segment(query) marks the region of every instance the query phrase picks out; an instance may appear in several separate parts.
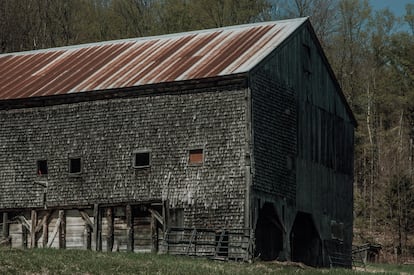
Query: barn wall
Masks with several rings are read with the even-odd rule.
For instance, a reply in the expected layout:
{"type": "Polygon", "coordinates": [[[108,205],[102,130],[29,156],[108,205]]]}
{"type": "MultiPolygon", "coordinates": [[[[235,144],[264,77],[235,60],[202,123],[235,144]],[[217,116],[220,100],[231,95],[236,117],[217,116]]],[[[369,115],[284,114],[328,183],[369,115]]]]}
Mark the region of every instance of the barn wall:
{"type": "Polygon", "coordinates": [[[286,214],[285,226],[290,230],[297,211],[311,214],[318,232],[323,240],[330,240],[332,236],[331,223],[343,223],[343,239],[347,248],[350,248],[352,242],[353,182],[353,155],[354,129],[353,120],[330,72],[309,30],[310,26],[305,24],[290,38],[252,72],[251,77],[252,94],[254,175],[253,181],[256,199],[270,201],[279,209],[287,203],[286,211],[293,212],[286,214]],[[262,113],[266,113],[268,117],[273,115],[273,119],[262,121],[258,118],[262,113]],[[269,183],[276,189],[285,191],[274,192],[275,196],[269,196],[272,187],[269,188],[269,183]],[[269,156],[277,156],[272,159],[266,158],[264,152],[269,156]],[[282,103],[272,100],[278,96],[282,103]],[[262,170],[263,163],[269,166],[262,170]],[[291,164],[290,158],[292,154],[294,157],[291,164]],[[269,180],[264,182],[263,177],[269,180]],[[291,166],[293,171],[289,172],[291,166]],[[284,177],[279,175],[290,175],[284,177]]]}
{"type": "Polygon", "coordinates": [[[253,165],[253,182],[254,190],[276,195],[282,198],[286,198],[294,202],[295,200],[295,177],[292,164],[296,155],[296,105],[295,96],[293,91],[284,89],[268,75],[263,71],[258,71],[254,76],[254,80],[251,85],[252,93],[252,101],[253,149],[254,164],[253,165]]]}
{"type": "Polygon", "coordinates": [[[169,200],[171,208],[184,209],[183,226],[230,226],[239,227],[244,225],[246,113],[245,90],[219,90],[202,91],[160,95],[149,95],[133,98],[92,101],[72,104],[0,111],[0,181],[2,188],[0,195],[0,208],[30,208],[88,205],[95,203],[113,203],[169,200]],[[137,150],[149,150],[151,155],[150,168],[132,168],[133,153],[137,150]],[[204,165],[188,165],[188,150],[196,148],[204,148],[204,165]],[[68,170],[68,157],[80,157],[82,161],[82,171],[80,175],[69,175],[68,170]],[[48,159],[48,175],[37,176],[36,160],[48,159]],[[42,186],[47,180],[47,187],[42,186]]]}

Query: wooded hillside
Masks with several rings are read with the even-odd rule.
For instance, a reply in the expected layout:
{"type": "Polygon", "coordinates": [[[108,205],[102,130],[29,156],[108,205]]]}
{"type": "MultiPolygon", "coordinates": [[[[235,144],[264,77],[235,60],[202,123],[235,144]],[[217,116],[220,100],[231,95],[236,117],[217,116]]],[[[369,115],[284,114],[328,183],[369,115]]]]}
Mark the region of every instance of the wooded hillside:
{"type": "Polygon", "coordinates": [[[0,0],[0,53],[28,50],[132,37],[137,37],[232,25],[302,16],[309,16],[323,47],[359,123],[356,134],[355,177],[355,230],[354,239],[359,242],[378,242],[384,245],[388,256],[393,255],[395,261],[414,255],[414,190],[413,186],[414,90],[414,4],[407,5],[405,17],[398,17],[388,10],[374,11],[367,0],[149,0],[0,0]]]}

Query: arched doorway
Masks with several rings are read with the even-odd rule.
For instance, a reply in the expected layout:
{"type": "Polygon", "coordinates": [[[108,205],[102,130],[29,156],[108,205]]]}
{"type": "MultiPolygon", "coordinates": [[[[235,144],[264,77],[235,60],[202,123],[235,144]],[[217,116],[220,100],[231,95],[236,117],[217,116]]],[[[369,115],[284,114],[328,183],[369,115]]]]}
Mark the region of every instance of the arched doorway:
{"type": "Polygon", "coordinates": [[[321,245],[321,241],[317,230],[312,219],[312,215],[307,213],[299,212],[296,217],[292,228],[290,236],[291,250],[291,260],[297,262],[301,262],[307,265],[312,266],[322,266],[321,245]]]}
{"type": "Polygon", "coordinates": [[[278,257],[280,252],[283,251],[283,232],[281,224],[276,212],[272,203],[265,203],[263,207],[260,209],[255,231],[255,256],[267,261],[274,260],[278,257]]]}

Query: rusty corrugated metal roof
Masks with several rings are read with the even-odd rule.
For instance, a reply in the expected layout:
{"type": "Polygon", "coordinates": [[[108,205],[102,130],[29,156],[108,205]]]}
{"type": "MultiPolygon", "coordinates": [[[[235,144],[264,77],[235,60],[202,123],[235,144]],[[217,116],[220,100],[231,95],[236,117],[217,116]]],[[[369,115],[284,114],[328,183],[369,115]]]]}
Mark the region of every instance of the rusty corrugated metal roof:
{"type": "Polygon", "coordinates": [[[212,77],[247,72],[279,45],[295,30],[307,20],[307,17],[287,20],[244,25],[199,31],[143,38],[120,40],[33,51],[0,55],[0,100],[63,94],[138,86],[148,84],[212,77]]]}

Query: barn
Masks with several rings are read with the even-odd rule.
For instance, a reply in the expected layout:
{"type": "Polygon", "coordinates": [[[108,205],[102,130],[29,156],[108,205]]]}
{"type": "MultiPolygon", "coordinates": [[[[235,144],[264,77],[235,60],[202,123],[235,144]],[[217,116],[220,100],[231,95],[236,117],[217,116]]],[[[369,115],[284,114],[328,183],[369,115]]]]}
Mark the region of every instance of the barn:
{"type": "Polygon", "coordinates": [[[339,254],[348,266],[352,242],[353,214],[353,151],[355,119],[319,43],[308,18],[293,19],[142,38],[112,41],[0,55],[0,215],[2,242],[15,247],[47,247],[112,251],[152,251],[247,260],[254,258],[300,261],[313,266],[325,266],[333,263],[339,254]]]}

